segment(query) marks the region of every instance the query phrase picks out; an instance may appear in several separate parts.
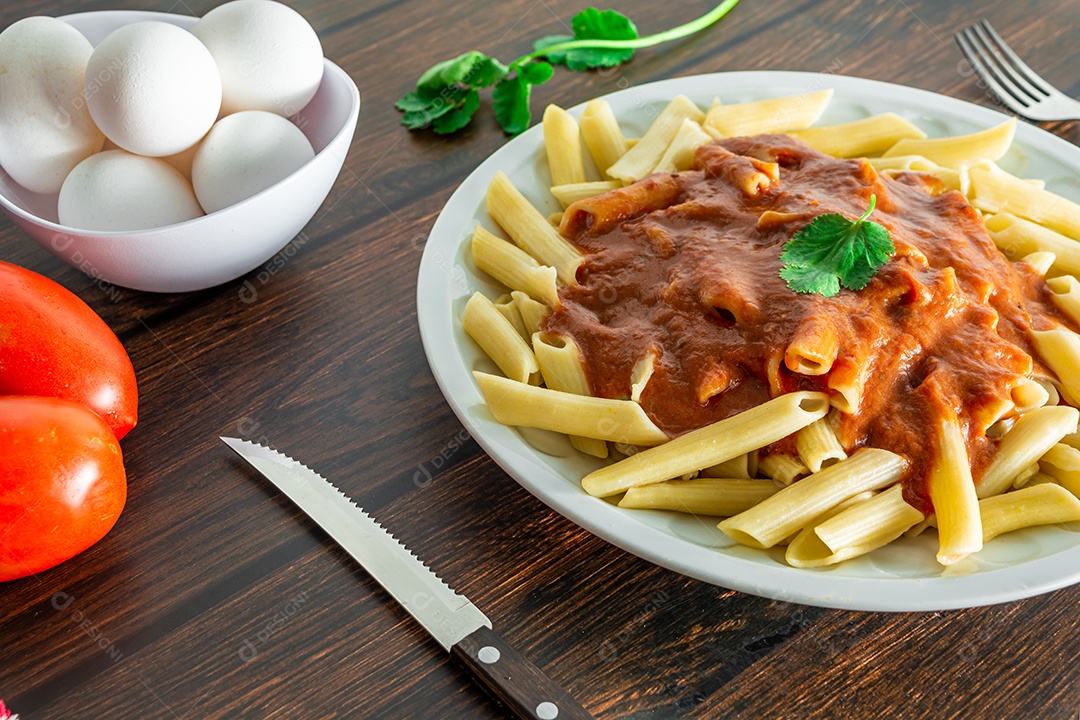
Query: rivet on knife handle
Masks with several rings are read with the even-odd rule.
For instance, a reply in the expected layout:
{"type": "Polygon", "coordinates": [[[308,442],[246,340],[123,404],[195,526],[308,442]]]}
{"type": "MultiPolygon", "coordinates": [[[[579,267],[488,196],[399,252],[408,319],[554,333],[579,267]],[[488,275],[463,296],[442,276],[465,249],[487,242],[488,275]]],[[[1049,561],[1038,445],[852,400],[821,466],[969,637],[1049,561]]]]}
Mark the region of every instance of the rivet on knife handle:
{"type": "Polygon", "coordinates": [[[529,720],[584,720],[592,718],[576,701],[490,629],[490,620],[466,598],[455,592],[378,523],[322,476],[282,453],[253,443],[232,438],[220,438],[294,502],[372,575],[440,644],[469,669],[486,690],[506,705],[517,717],[529,720]]]}
{"type": "Polygon", "coordinates": [[[515,716],[529,720],[592,720],[593,716],[528,660],[491,629],[482,626],[451,647],[451,655],[473,672],[486,690],[514,712],[515,716]]]}

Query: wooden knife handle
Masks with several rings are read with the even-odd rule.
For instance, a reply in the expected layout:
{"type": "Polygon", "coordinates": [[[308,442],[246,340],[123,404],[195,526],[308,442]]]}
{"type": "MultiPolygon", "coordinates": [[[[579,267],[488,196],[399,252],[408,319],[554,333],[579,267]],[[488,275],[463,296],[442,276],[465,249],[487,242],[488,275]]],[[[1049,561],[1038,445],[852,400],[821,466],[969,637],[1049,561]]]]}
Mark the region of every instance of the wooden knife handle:
{"type": "Polygon", "coordinates": [[[451,655],[468,668],[490,694],[506,706],[518,718],[525,720],[594,720],[593,716],[583,709],[579,703],[491,629],[482,626],[451,647],[451,655]]]}

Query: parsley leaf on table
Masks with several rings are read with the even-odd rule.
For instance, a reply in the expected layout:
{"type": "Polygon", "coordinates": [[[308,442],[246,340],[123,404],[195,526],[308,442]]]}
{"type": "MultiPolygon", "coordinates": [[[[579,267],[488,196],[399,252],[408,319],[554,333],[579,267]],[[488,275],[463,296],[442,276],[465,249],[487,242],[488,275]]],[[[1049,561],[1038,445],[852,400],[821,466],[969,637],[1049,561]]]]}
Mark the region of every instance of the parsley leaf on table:
{"type": "Polygon", "coordinates": [[[797,232],[784,246],[780,259],[783,264],[780,275],[795,292],[814,293],[829,297],[836,295],[842,287],[856,291],[866,286],[880,267],[887,263],[895,249],[887,228],[867,219],[876,206],[876,195],[871,195],[868,210],[855,223],[838,213],[829,213],[817,217],[797,232]]]}
{"type": "Polygon", "coordinates": [[[404,113],[401,123],[411,131],[430,127],[439,134],[452,133],[466,126],[479,107],[479,90],[493,85],[493,105],[498,122],[508,134],[515,135],[526,130],[531,120],[529,104],[532,86],[546,82],[553,76],[552,64],[560,64],[576,71],[617,66],[632,59],[634,49],[648,47],[681,38],[697,32],[721,20],[740,0],[724,0],[711,11],[693,21],[664,32],[640,38],[634,25],[627,17],[613,10],[602,11],[590,7],[575,16],[571,23],[574,35],[547,36],[535,42],[533,52],[506,65],[478,51],[472,51],[434,65],[421,76],[414,91],[408,93],[395,104],[404,113]]]}
{"type": "Polygon", "coordinates": [[[512,77],[505,79],[498,83],[493,92],[493,105],[497,120],[507,133],[514,135],[521,133],[528,127],[531,117],[529,103],[532,86],[546,82],[553,76],[553,67],[547,62],[532,61],[517,68],[517,73],[512,77]]]}
{"type": "MultiPolygon", "coordinates": [[[[595,8],[587,8],[572,19],[573,35],[554,35],[541,38],[534,43],[534,49],[540,51],[556,45],[578,40],[632,40],[638,38],[637,29],[630,19],[615,10],[600,11],[595,8]]],[[[584,47],[584,48],[547,51],[544,56],[550,63],[563,65],[574,71],[613,67],[632,60],[633,48],[622,48],[584,47]]]]}

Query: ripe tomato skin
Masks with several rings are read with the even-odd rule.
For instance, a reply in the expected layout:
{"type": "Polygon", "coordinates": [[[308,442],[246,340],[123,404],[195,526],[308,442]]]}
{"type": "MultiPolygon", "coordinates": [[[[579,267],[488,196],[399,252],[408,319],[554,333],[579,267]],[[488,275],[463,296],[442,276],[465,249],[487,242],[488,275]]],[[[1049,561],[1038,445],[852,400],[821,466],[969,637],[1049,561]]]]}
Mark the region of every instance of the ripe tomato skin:
{"type": "Polygon", "coordinates": [[[0,581],[16,579],[51,568],[90,547],[112,529],[126,502],[126,479],[119,442],[102,418],[81,404],[58,398],[10,396],[0,398],[0,581]]]}
{"type": "Polygon", "coordinates": [[[61,285],[41,275],[12,264],[0,262],[0,395],[32,395],[65,398],[82,404],[98,413],[109,425],[117,439],[123,438],[137,422],[137,388],[133,366],[122,344],[101,318],[84,302],[61,285]]]}

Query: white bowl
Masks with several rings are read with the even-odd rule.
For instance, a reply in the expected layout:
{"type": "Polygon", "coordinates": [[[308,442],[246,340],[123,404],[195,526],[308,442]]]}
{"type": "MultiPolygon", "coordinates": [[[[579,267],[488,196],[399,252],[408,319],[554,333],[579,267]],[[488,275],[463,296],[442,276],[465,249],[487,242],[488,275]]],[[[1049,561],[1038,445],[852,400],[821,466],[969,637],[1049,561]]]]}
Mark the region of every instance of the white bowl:
{"type": "MultiPolygon", "coordinates": [[[[311,102],[292,119],[312,143],[316,156],[296,172],[260,193],[223,210],[182,223],[147,230],[114,232],[81,230],[58,224],[56,195],[32,194],[4,173],[0,173],[0,204],[12,220],[45,249],[91,276],[119,286],[152,292],[182,292],[202,289],[233,280],[264,263],[295,237],[314,215],[334,184],[349,148],[359,116],[360,98],[354,81],[335,64],[326,59],[321,85],[311,102]]],[[[83,33],[94,46],[113,30],[131,23],[150,20],[166,22],[190,30],[199,18],[165,13],[128,11],[103,11],[68,15],[60,18],[83,33]]]]}

